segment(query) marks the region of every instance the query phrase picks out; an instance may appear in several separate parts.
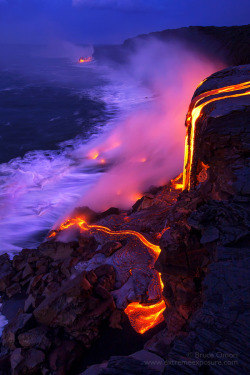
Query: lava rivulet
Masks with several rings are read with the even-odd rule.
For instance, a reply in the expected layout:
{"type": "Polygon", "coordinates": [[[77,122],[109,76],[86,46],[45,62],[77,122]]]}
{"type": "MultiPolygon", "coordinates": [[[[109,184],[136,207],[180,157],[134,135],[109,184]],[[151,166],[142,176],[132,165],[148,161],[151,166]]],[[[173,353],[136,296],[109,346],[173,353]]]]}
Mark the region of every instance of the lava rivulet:
{"type": "Polygon", "coordinates": [[[250,91],[246,91],[232,94],[228,95],[227,94],[235,91],[239,91],[246,90],[250,88],[250,81],[242,83],[211,90],[203,93],[194,98],[191,103],[186,119],[187,131],[185,142],[185,154],[184,158],[183,179],[183,189],[190,189],[191,185],[190,177],[191,175],[193,159],[194,149],[195,133],[196,123],[201,114],[203,108],[210,103],[220,100],[236,97],[250,95],[250,91]],[[223,96],[210,97],[220,94],[225,95],[223,96]],[[208,98],[207,100],[204,99],[208,98]],[[205,100],[204,102],[201,101],[205,100]]]}
{"type": "Polygon", "coordinates": [[[158,258],[159,255],[161,250],[159,246],[151,243],[144,236],[138,232],[130,230],[113,231],[110,229],[104,226],[87,224],[87,223],[84,219],[80,218],[76,218],[74,219],[70,219],[61,225],[58,230],[56,230],[52,231],[48,237],[51,238],[57,235],[57,233],[74,225],[78,225],[81,230],[86,231],[93,229],[111,235],[115,236],[120,235],[131,235],[137,237],[147,248],[151,249],[155,256],[158,258]]]}
{"type": "MultiPolygon", "coordinates": [[[[135,330],[137,332],[142,334],[148,330],[154,327],[164,320],[163,313],[166,307],[165,302],[161,295],[160,300],[155,303],[150,303],[142,304],[138,302],[133,302],[128,305],[124,311],[128,315],[131,325],[135,330]]],[[[55,237],[59,233],[64,230],[72,226],[76,225],[83,231],[90,231],[88,230],[100,231],[107,234],[112,236],[123,235],[133,236],[140,240],[140,242],[148,248],[154,257],[154,261],[156,261],[161,251],[159,246],[152,243],[147,240],[141,233],[131,230],[127,230],[113,231],[106,227],[99,225],[93,225],[87,224],[85,220],[81,218],[74,218],[70,219],[61,225],[58,230],[52,230],[48,237],[49,238],[55,237]]],[[[161,294],[164,286],[161,279],[161,275],[159,274],[158,281],[160,285],[161,294]]]]}

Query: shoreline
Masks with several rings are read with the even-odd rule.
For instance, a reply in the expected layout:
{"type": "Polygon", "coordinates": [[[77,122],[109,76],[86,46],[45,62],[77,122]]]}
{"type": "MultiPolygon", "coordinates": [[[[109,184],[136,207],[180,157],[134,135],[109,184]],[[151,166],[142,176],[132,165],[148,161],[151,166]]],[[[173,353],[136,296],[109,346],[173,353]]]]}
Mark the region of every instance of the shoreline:
{"type": "MultiPolygon", "coordinates": [[[[89,215],[93,231],[73,232],[78,239],[67,244],[52,241],[42,244],[37,251],[24,250],[10,262],[5,255],[0,258],[5,273],[0,276],[0,285],[11,297],[23,288],[29,293],[23,309],[5,328],[2,338],[3,345],[8,348],[0,359],[0,364],[10,371],[10,363],[14,364],[14,371],[19,374],[49,372],[78,374],[85,369],[80,367],[87,357],[90,346],[94,349],[99,336],[106,329],[111,340],[113,332],[127,331],[124,307],[131,301],[137,301],[145,305],[148,301],[154,268],[160,273],[164,286],[162,294],[167,305],[164,316],[166,326],[157,328],[142,346],[142,341],[134,353],[121,355],[117,353],[108,360],[87,369],[84,374],[119,374],[121,369],[133,374],[139,371],[144,374],[183,373],[190,371],[199,375],[204,368],[214,375],[227,370],[234,374],[247,373],[247,349],[249,318],[247,307],[249,301],[248,274],[249,257],[248,244],[250,230],[249,221],[250,195],[246,154],[249,150],[249,99],[245,96],[236,98],[231,96],[205,108],[196,125],[190,175],[195,177],[190,190],[175,189],[175,181],[148,193],[135,204],[129,212],[120,212],[115,209],[109,210],[100,217],[86,208],[80,210],[83,216],[89,215]],[[136,231],[149,241],[160,246],[161,252],[154,266],[147,250],[141,242],[124,235],[124,231],[136,231]],[[226,359],[231,354],[235,358],[234,362],[213,363],[206,358],[218,358],[218,353],[224,353],[226,359]],[[106,231],[95,231],[96,227],[110,228],[106,231]],[[112,238],[114,230],[118,232],[118,237],[112,238]]],[[[211,86],[215,88],[228,86],[232,82],[250,82],[249,65],[225,69],[212,75],[199,88],[199,94],[211,86]]],[[[129,350],[130,344],[124,340],[119,344],[129,350]]],[[[100,356],[96,363],[104,361],[100,356]]]]}

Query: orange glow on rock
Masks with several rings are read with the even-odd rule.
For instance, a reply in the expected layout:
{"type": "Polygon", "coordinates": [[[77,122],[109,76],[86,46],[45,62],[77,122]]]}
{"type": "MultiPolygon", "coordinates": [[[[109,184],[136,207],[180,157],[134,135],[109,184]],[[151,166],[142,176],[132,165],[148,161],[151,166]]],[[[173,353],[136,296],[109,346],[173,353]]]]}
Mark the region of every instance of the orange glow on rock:
{"type": "Polygon", "coordinates": [[[224,87],[218,89],[214,89],[203,93],[194,98],[192,101],[186,118],[187,132],[185,140],[184,168],[183,169],[183,189],[187,189],[190,190],[191,186],[190,176],[191,176],[192,167],[194,150],[195,134],[196,123],[198,119],[201,115],[203,108],[210,103],[220,100],[230,98],[243,96],[250,95],[250,91],[241,92],[229,95],[213,97],[202,102],[205,98],[220,94],[225,94],[236,91],[250,89],[250,81],[249,81],[238,84],[224,87]],[[200,104],[198,103],[203,102],[200,104]]]}
{"type": "Polygon", "coordinates": [[[136,193],[132,195],[131,198],[132,201],[137,201],[143,197],[143,195],[139,193],[136,193]]]}

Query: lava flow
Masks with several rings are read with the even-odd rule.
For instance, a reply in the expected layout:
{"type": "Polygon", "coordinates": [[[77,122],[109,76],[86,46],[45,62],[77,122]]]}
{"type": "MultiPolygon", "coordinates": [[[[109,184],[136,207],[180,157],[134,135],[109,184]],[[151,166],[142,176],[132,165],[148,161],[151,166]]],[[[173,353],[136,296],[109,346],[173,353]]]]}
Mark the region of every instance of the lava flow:
{"type": "Polygon", "coordinates": [[[185,142],[185,154],[184,158],[183,179],[183,189],[187,189],[190,190],[191,186],[191,179],[190,179],[192,171],[193,155],[194,151],[195,133],[196,123],[198,119],[201,115],[202,109],[208,104],[216,101],[225,99],[230,98],[243,96],[250,95],[250,91],[246,91],[229,95],[226,94],[235,91],[245,90],[250,88],[250,81],[249,81],[238,84],[224,87],[217,89],[211,90],[203,93],[194,98],[191,103],[186,119],[187,131],[185,142]],[[199,103],[204,99],[219,94],[223,94],[224,96],[215,97],[208,99],[200,104],[199,103]]]}
{"type": "MultiPolygon", "coordinates": [[[[160,300],[155,303],[148,303],[142,304],[138,302],[134,302],[129,304],[124,311],[127,314],[131,324],[135,331],[141,334],[161,323],[164,319],[163,313],[166,307],[163,297],[161,297],[160,300]]],[[[120,235],[128,235],[133,236],[140,240],[150,251],[154,257],[154,261],[156,261],[159,255],[161,250],[159,246],[154,244],[150,242],[141,234],[135,231],[129,230],[112,231],[112,230],[106,227],[98,225],[93,225],[87,224],[85,220],[81,218],[76,218],[74,219],[70,219],[61,225],[58,230],[54,230],[49,234],[48,238],[54,237],[59,233],[64,230],[72,226],[76,225],[83,231],[93,230],[100,231],[109,235],[115,236],[120,235]]],[[[159,283],[161,287],[161,293],[162,293],[164,285],[163,285],[160,274],[158,274],[159,278],[159,283]]]]}

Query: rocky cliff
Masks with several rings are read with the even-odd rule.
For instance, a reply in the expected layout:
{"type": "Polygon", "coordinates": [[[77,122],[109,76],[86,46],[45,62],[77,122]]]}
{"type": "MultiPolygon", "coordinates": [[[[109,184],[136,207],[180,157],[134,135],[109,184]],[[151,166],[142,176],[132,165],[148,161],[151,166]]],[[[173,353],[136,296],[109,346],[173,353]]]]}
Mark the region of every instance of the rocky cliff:
{"type": "Polygon", "coordinates": [[[197,26],[193,26],[176,29],[170,29],[137,36],[137,37],[126,40],[121,46],[95,46],[95,57],[103,59],[108,58],[117,61],[122,62],[126,60],[130,53],[137,49],[144,41],[149,41],[153,38],[163,42],[180,43],[195,51],[202,52],[206,55],[210,55],[211,57],[222,61],[228,66],[246,64],[250,64],[250,25],[245,25],[241,26],[221,27],[208,26],[206,27],[197,26]]]}

